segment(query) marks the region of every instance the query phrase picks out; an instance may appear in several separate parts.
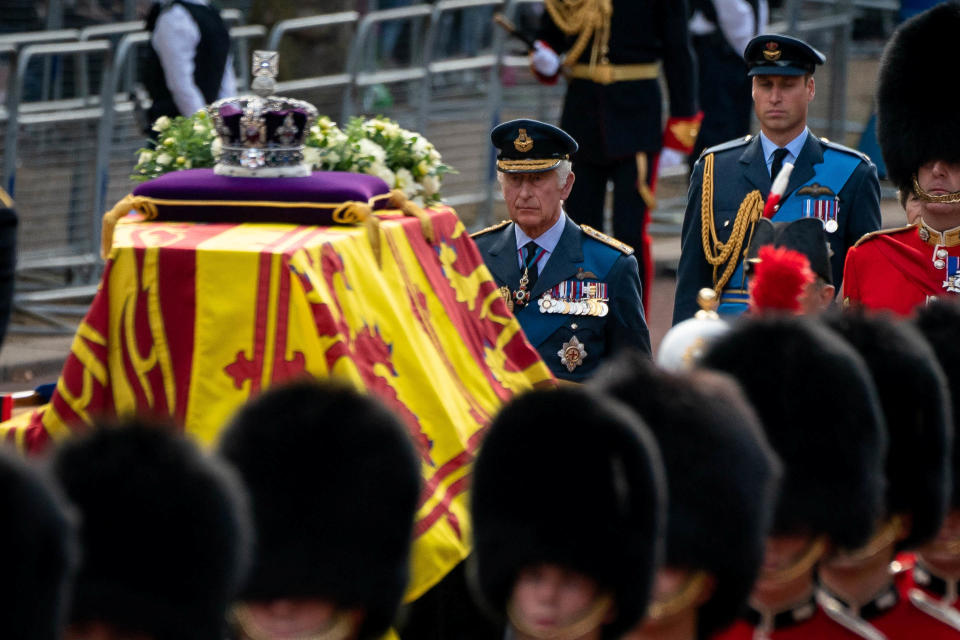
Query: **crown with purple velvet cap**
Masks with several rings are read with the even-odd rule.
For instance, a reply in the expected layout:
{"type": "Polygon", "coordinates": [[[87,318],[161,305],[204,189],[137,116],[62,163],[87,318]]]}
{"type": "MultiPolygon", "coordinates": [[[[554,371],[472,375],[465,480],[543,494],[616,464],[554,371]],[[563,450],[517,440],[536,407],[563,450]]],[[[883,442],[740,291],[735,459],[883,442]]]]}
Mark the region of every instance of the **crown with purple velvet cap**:
{"type": "Polygon", "coordinates": [[[253,80],[251,87],[256,94],[221,99],[207,107],[221,141],[221,149],[214,171],[220,175],[254,177],[301,177],[310,175],[310,167],[303,162],[304,139],[319,114],[313,105],[304,101],[273,95],[278,67],[278,53],[270,51],[254,51],[253,56],[253,80]]]}

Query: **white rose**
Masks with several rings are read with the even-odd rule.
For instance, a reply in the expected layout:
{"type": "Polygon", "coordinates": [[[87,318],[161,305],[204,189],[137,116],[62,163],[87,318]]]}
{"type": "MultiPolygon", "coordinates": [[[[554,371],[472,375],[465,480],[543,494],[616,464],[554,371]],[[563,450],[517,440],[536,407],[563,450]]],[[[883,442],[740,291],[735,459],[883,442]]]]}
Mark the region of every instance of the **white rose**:
{"type": "Polygon", "coordinates": [[[341,156],[337,153],[332,151],[325,154],[326,159],[331,165],[335,165],[340,162],[341,156]]]}
{"type": "Polygon", "coordinates": [[[362,155],[372,157],[375,164],[383,164],[386,160],[386,152],[380,145],[368,139],[360,139],[358,142],[359,149],[362,155]]]}
{"type": "Polygon", "coordinates": [[[144,164],[151,161],[153,159],[154,155],[152,151],[144,151],[139,154],[138,160],[138,164],[144,164]]]}
{"type": "Polygon", "coordinates": [[[434,145],[421,136],[418,136],[413,142],[413,150],[416,154],[420,155],[424,155],[429,154],[430,151],[434,150],[434,145]]]}
{"type": "Polygon", "coordinates": [[[169,154],[165,153],[162,153],[156,157],[156,163],[163,166],[167,166],[173,161],[173,157],[169,154]]]}
{"type": "Polygon", "coordinates": [[[401,168],[396,171],[396,187],[404,190],[414,183],[415,185],[415,180],[411,172],[405,168],[401,168]]]}
{"type": "Polygon", "coordinates": [[[198,134],[203,134],[207,131],[207,127],[200,123],[198,122],[193,124],[193,131],[198,134]]]}
{"type": "Polygon", "coordinates": [[[222,140],[218,137],[214,138],[211,144],[211,152],[215,160],[218,159],[222,149],[222,140]]]}
{"type": "Polygon", "coordinates": [[[428,153],[429,160],[433,163],[439,163],[441,157],[440,153],[435,150],[437,149],[431,148],[428,153]]]}
{"type": "Polygon", "coordinates": [[[424,195],[428,197],[432,196],[438,192],[440,187],[440,181],[438,177],[434,175],[427,175],[421,180],[421,184],[424,190],[424,195]]]}
{"type": "Polygon", "coordinates": [[[366,169],[366,173],[379,177],[391,188],[396,187],[396,177],[393,171],[384,165],[379,163],[374,163],[366,169]]]}
{"type": "Polygon", "coordinates": [[[165,116],[162,116],[153,123],[152,129],[157,132],[161,132],[167,129],[171,125],[171,121],[169,117],[165,116]]]}
{"type": "Polygon", "coordinates": [[[308,146],[304,148],[303,153],[304,163],[313,169],[319,168],[321,164],[321,159],[319,150],[316,147],[308,146]]]}

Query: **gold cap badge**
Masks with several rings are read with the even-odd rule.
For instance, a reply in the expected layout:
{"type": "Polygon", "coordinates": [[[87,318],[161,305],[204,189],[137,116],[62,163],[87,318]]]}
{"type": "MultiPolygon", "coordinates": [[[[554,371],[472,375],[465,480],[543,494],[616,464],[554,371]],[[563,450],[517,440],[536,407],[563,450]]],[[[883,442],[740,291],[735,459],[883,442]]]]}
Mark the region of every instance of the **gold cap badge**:
{"type": "Polygon", "coordinates": [[[782,53],[777,42],[771,41],[766,43],[765,48],[763,54],[766,60],[771,61],[777,61],[781,57],[782,53]]]}
{"type": "Polygon", "coordinates": [[[533,140],[527,136],[526,129],[520,127],[518,136],[514,141],[514,145],[517,151],[524,153],[528,152],[533,148],[534,144],[533,140]]]}

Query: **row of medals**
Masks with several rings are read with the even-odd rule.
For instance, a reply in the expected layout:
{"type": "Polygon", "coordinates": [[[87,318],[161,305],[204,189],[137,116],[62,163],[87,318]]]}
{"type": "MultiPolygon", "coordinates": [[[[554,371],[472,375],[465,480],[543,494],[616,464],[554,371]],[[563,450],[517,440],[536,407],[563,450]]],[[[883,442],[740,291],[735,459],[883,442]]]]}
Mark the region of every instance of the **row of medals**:
{"type": "Polygon", "coordinates": [[[609,311],[609,306],[605,298],[586,298],[574,300],[554,298],[548,291],[542,295],[538,301],[539,311],[542,313],[605,317],[609,311]]]}

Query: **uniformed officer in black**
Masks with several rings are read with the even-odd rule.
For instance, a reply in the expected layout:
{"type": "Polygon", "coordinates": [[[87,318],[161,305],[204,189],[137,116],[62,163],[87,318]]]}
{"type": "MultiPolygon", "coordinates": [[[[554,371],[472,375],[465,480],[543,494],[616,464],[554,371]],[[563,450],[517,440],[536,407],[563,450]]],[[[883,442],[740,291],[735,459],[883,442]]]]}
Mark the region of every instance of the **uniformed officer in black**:
{"type": "Polygon", "coordinates": [[[602,229],[607,182],[613,182],[613,235],[638,250],[642,283],[648,288],[652,270],[646,226],[653,206],[658,157],[663,146],[689,155],[702,117],[697,108],[696,66],[689,38],[687,0],[546,0],[541,27],[531,61],[534,72],[545,82],[553,83],[561,72],[569,78],[560,125],[581,144],[573,159],[578,180],[566,207],[574,221],[602,229]],[[670,117],[664,130],[662,114],[663,99],[658,78],[662,71],[668,91],[670,117]]]}
{"type": "Polygon", "coordinates": [[[473,234],[485,262],[529,339],[557,378],[579,382],[587,378],[607,356],[627,347],[650,353],[649,333],[645,322],[637,262],[630,247],[587,226],[577,224],[564,213],[563,204],[575,182],[569,157],[577,150],[577,142],[563,130],[542,122],[521,119],[504,123],[494,128],[490,136],[498,151],[498,176],[511,220],[473,234]]]}
{"type": "Polygon", "coordinates": [[[865,155],[813,135],[806,126],[808,105],[815,95],[814,68],[826,60],[822,54],[804,42],[787,36],[761,35],[751,40],[745,52],[753,89],[754,109],[762,128],[759,135],[725,143],[705,150],[692,173],[682,234],[682,247],[674,309],[674,324],[691,316],[697,311],[696,296],[701,287],[713,287],[720,296],[719,314],[736,315],[747,309],[748,285],[742,266],[756,221],[760,218],[775,175],[788,162],[794,167],[772,220],[787,222],[804,217],[818,218],[823,223],[833,253],[831,264],[834,285],[840,288],[847,249],[866,233],[880,228],[879,187],[875,167],[865,155]]]}
{"type": "Polygon", "coordinates": [[[12,310],[14,289],[16,260],[16,241],[18,220],[14,207],[14,203],[5,190],[0,186],[0,345],[3,342],[12,310]]]}

